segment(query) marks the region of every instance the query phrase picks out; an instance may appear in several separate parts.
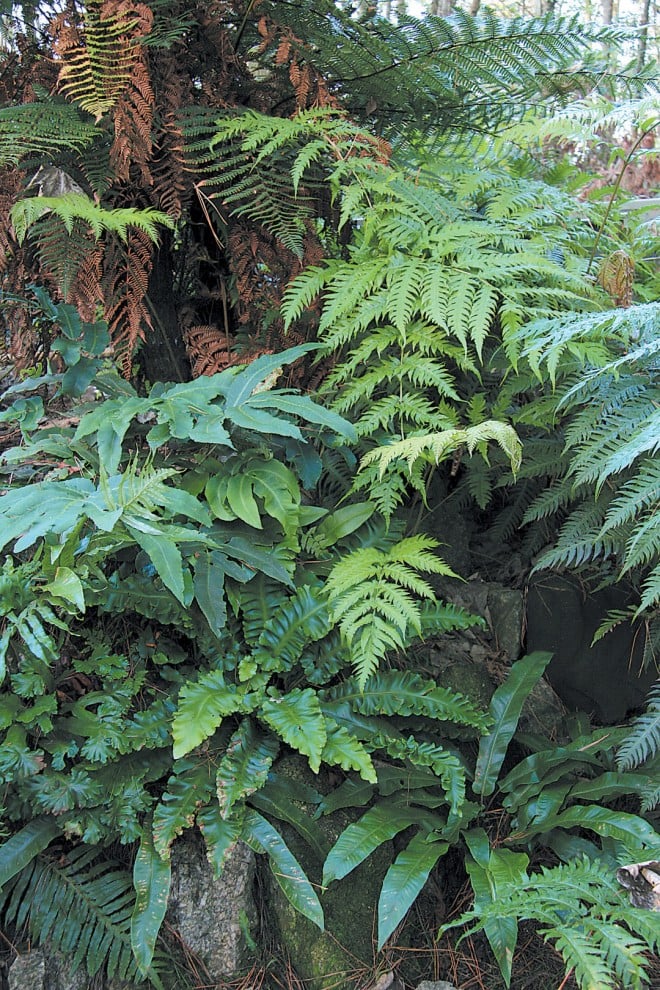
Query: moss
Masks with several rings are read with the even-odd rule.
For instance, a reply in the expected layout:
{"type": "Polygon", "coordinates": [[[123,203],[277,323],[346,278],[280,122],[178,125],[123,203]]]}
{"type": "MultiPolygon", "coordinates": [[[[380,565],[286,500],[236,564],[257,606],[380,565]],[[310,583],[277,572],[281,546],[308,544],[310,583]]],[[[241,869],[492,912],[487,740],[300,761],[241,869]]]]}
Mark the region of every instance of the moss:
{"type": "MultiPolygon", "coordinates": [[[[375,951],[373,936],[376,926],[376,908],[383,879],[393,857],[392,843],[386,843],[378,849],[361,865],[345,878],[334,883],[320,895],[325,917],[326,930],[322,932],[293,908],[272,875],[266,876],[270,916],[281,944],[297,974],[303,979],[308,990],[325,990],[331,985],[334,990],[354,990],[358,973],[364,978],[364,970],[373,968],[375,951]]],[[[313,883],[321,883],[322,865],[311,849],[294,830],[278,822],[278,826],[291,850],[313,883]]],[[[323,779],[314,775],[302,759],[291,757],[277,763],[277,773],[323,791],[323,779]]],[[[331,845],[356,815],[343,811],[320,819],[318,823],[331,845]]]]}

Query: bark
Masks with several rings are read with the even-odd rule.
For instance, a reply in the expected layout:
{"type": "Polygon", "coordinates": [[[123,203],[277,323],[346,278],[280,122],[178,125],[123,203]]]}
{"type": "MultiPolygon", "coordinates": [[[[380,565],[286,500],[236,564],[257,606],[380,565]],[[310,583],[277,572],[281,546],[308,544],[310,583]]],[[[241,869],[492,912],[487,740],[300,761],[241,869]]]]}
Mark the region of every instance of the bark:
{"type": "Polygon", "coordinates": [[[638,69],[641,72],[645,66],[647,54],[650,16],[650,0],[643,0],[639,25],[640,27],[640,33],[638,45],[637,63],[638,69]]]}
{"type": "Polygon", "coordinates": [[[429,11],[431,15],[445,17],[451,15],[455,6],[455,0],[431,0],[429,11]]]}

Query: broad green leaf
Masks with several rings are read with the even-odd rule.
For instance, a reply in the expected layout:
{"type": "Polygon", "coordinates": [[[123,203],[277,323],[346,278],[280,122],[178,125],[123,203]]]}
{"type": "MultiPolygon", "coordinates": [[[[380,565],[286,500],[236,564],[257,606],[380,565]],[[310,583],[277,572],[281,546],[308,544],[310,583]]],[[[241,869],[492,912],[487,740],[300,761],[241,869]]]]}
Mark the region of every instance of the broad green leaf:
{"type": "Polygon", "coordinates": [[[279,698],[265,699],[261,706],[260,716],[288,745],[307,756],[312,770],[318,772],[327,737],[325,718],[322,714],[317,696],[313,688],[302,690],[296,689],[279,698]]]}
{"type": "Polygon", "coordinates": [[[126,527],[131,533],[140,547],[147,553],[164,585],[172,592],[181,604],[185,604],[184,565],[182,555],[176,544],[168,539],[165,533],[153,535],[141,531],[131,524],[126,527]]]}
{"type": "Polygon", "coordinates": [[[326,719],[327,737],[322,756],[325,764],[339,766],[346,771],[355,770],[365,781],[376,783],[378,779],[370,755],[361,743],[347,731],[345,727],[326,719]]]}
{"type": "Polygon", "coordinates": [[[67,369],[62,378],[62,392],[66,395],[77,397],[81,396],[92,382],[99,367],[100,361],[97,359],[82,356],[75,364],[67,369]]]}
{"type": "Polygon", "coordinates": [[[428,833],[420,831],[411,839],[406,848],[401,851],[387,871],[380,894],[378,908],[378,949],[381,950],[384,944],[403,919],[425,884],[431,871],[440,857],[445,854],[449,847],[447,842],[429,841],[428,833]]]}
{"type": "Polygon", "coordinates": [[[134,955],[141,973],[146,977],[152,963],[156,940],[166,912],[171,880],[171,864],[169,858],[161,858],[155,850],[151,829],[151,820],[149,816],[144,824],[134,865],[133,878],[136,898],[131,920],[131,944],[134,955]]]}
{"type": "Polygon", "coordinates": [[[492,794],[510,742],[515,732],[523,705],[530,692],[539,680],[551,658],[551,653],[535,652],[514,663],[505,682],[497,688],[491,700],[489,709],[493,719],[493,727],[489,733],[481,738],[473,785],[474,792],[483,797],[492,794]]]}
{"type": "Polygon", "coordinates": [[[219,807],[223,818],[228,817],[235,803],[252,794],[265,783],[271,766],[279,750],[279,743],[271,736],[260,733],[250,718],[245,718],[232,736],[217,769],[216,778],[216,789],[219,807]]]}
{"type": "Polygon", "coordinates": [[[291,471],[275,459],[258,463],[250,467],[249,474],[255,493],[263,499],[266,512],[280,523],[285,531],[293,529],[297,524],[297,511],[300,501],[300,495],[295,477],[291,471]]]}
{"type": "Polygon", "coordinates": [[[300,429],[288,420],[282,417],[278,417],[260,409],[254,409],[246,405],[238,407],[226,407],[226,416],[231,422],[242,429],[278,436],[283,436],[301,440],[302,436],[300,429]]]}
{"type": "Polygon", "coordinates": [[[607,836],[619,840],[625,845],[637,845],[649,848],[655,854],[660,847],[660,835],[648,822],[636,815],[611,809],[598,805],[574,806],[573,807],[544,822],[544,832],[556,828],[577,828],[591,830],[601,836],[607,836]]]}
{"type": "Polygon", "coordinates": [[[508,917],[504,915],[498,918],[488,918],[484,924],[484,931],[496,959],[507,989],[511,981],[513,959],[518,937],[518,923],[515,917],[508,917]]]}
{"type": "Polygon", "coordinates": [[[237,518],[241,519],[254,528],[263,529],[259,509],[253,494],[253,478],[249,475],[241,473],[229,478],[226,489],[226,499],[231,510],[237,518]]]}
{"type": "Polygon", "coordinates": [[[292,577],[287,568],[282,565],[273,552],[273,548],[252,543],[241,537],[231,537],[227,542],[222,544],[222,548],[225,553],[257,572],[262,572],[269,577],[287,585],[293,587],[292,577]]]}
{"type": "Polygon", "coordinates": [[[324,865],[323,880],[324,887],[334,880],[343,878],[365,860],[379,846],[413,824],[424,824],[425,814],[421,809],[403,808],[392,802],[381,802],[369,810],[356,822],[349,825],[342,833],[331,850],[324,865]]]}
{"type": "Polygon", "coordinates": [[[216,878],[220,876],[227,856],[241,837],[242,827],[242,818],[238,816],[233,816],[227,819],[222,818],[216,801],[197,811],[196,821],[205,841],[207,852],[207,857],[216,878]]]}
{"type": "Polygon", "coordinates": [[[246,405],[252,408],[262,408],[267,407],[297,416],[306,421],[326,427],[335,433],[350,440],[354,440],[356,436],[354,427],[349,421],[315,402],[307,396],[296,395],[276,391],[259,393],[252,396],[247,400],[246,405]]]}
{"type": "Polygon", "coordinates": [[[19,831],[0,845],[0,889],[13,877],[20,872],[61,833],[61,829],[52,818],[39,817],[32,820],[19,831]]]}
{"type": "Polygon", "coordinates": [[[242,836],[255,851],[268,853],[274,876],[287,898],[294,908],[323,930],[324,926],[323,912],[316,892],[299,864],[276,829],[258,812],[251,810],[246,815],[242,836]]]}
{"type": "Polygon", "coordinates": [[[223,564],[226,559],[217,551],[200,551],[193,560],[194,572],[193,585],[195,597],[214,634],[219,637],[226,624],[226,604],[224,587],[225,571],[223,564]]]}
{"type": "Polygon", "coordinates": [[[225,684],[223,671],[217,670],[203,675],[195,682],[187,682],[180,691],[177,710],[172,723],[172,733],[174,745],[173,755],[175,759],[181,758],[214,733],[221,724],[222,719],[240,709],[243,702],[242,696],[236,690],[225,684]]]}
{"type": "Polygon", "coordinates": [[[245,368],[234,372],[231,382],[224,392],[227,406],[239,406],[247,400],[258,386],[270,375],[284,365],[292,363],[319,346],[314,344],[297,345],[277,355],[263,355],[252,362],[245,368]]]}
{"type": "Polygon", "coordinates": [[[179,760],[174,765],[174,771],[167,781],[166,787],[154,809],[152,827],[153,842],[157,853],[161,858],[169,858],[171,846],[175,839],[194,823],[196,810],[200,804],[210,799],[214,792],[213,768],[205,761],[179,760]]]}
{"type": "Polygon", "coordinates": [[[336,545],[339,540],[355,531],[372,516],[375,510],[375,505],[370,502],[360,502],[339,509],[324,518],[315,530],[315,537],[321,540],[325,546],[331,547],[336,545]]]}
{"type": "MultiPolygon", "coordinates": [[[[249,797],[250,804],[271,818],[276,818],[286,822],[292,826],[316,854],[321,862],[325,860],[330,848],[330,844],[316,821],[310,814],[313,803],[308,800],[310,796],[300,791],[295,780],[289,777],[282,776],[272,773],[264,787],[249,797]],[[306,806],[311,809],[308,813],[306,806]]],[[[317,794],[315,804],[319,801],[321,795],[317,794]]]]}
{"type": "Polygon", "coordinates": [[[322,798],[316,813],[316,817],[332,813],[343,808],[354,808],[363,807],[369,803],[374,795],[375,789],[373,785],[361,779],[356,779],[349,777],[337,788],[322,798]]]}
{"type": "Polygon", "coordinates": [[[83,586],[81,581],[77,574],[68,567],[57,567],[54,578],[48,584],[46,590],[55,597],[58,597],[70,602],[76,606],[80,612],[85,612],[85,603],[83,586]]]}

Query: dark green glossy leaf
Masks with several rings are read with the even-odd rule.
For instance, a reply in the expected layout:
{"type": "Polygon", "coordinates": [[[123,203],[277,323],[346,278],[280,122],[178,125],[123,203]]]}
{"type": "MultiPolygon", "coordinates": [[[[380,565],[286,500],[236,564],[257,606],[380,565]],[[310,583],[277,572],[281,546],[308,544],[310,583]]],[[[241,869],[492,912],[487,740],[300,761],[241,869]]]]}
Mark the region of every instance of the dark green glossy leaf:
{"type": "Polygon", "coordinates": [[[401,851],[387,871],[380,894],[378,908],[378,950],[382,949],[383,945],[401,922],[412,905],[426,882],[431,871],[440,857],[445,854],[449,847],[448,842],[430,841],[427,832],[418,832],[411,840],[406,848],[401,851]]]}
{"type": "Polygon", "coordinates": [[[0,845],[0,888],[29,864],[37,854],[44,850],[62,831],[53,818],[39,817],[34,819],[26,825],[22,829],[0,845]]]}
{"type": "Polygon", "coordinates": [[[151,829],[151,819],[148,817],[144,825],[133,869],[133,880],[136,893],[136,898],[131,920],[131,946],[140,971],[145,977],[148,973],[153,959],[156,940],[166,912],[171,880],[171,866],[169,857],[161,858],[155,850],[151,829]]]}
{"type": "Polygon", "coordinates": [[[495,692],[491,700],[490,709],[494,724],[490,732],[481,738],[473,785],[474,792],[483,797],[492,794],[510,742],[515,732],[523,705],[530,692],[541,677],[551,657],[551,653],[535,652],[514,663],[506,680],[495,692]]]}
{"type": "Polygon", "coordinates": [[[290,851],[279,833],[262,815],[252,810],[247,813],[244,824],[243,837],[257,852],[264,852],[268,854],[275,878],[293,907],[305,916],[323,931],[324,927],[323,911],[317,895],[301,866],[290,851]]]}

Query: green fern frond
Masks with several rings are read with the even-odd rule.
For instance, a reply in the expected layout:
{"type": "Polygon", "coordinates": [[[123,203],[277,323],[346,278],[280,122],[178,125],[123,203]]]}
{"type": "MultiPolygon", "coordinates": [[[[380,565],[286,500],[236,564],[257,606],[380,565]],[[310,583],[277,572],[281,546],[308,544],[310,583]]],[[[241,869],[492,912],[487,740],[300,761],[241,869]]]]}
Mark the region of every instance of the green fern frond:
{"type": "Polygon", "coordinates": [[[77,108],[64,104],[46,101],[0,108],[0,166],[18,165],[22,159],[38,155],[47,159],[52,158],[63,151],[83,152],[99,137],[99,131],[94,122],[77,108]]]}
{"type": "Polygon", "coordinates": [[[421,631],[421,615],[419,598],[433,600],[435,596],[430,586],[417,572],[452,575],[451,569],[432,553],[438,543],[430,538],[415,536],[400,541],[388,550],[367,548],[355,551],[337,562],[328,576],[325,587],[331,611],[351,652],[353,665],[362,688],[388,651],[403,649],[410,634],[421,631]]]}
{"type": "Polygon", "coordinates": [[[348,702],[355,711],[367,716],[376,715],[402,716],[421,715],[442,721],[452,722],[483,730],[490,724],[488,715],[477,710],[469,700],[413,673],[400,671],[378,671],[362,687],[354,681],[348,681],[324,693],[323,698],[329,702],[348,702]]]}
{"type": "Polygon", "coordinates": [[[451,430],[419,437],[410,437],[370,451],[362,458],[361,467],[376,461],[382,478],[391,462],[400,458],[406,460],[409,470],[420,457],[427,455],[437,464],[461,446],[465,446],[471,455],[476,448],[482,448],[493,439],[505,452],[509,458],[514,476],[520,466],[522,455],[522,445],[515,431],[509,424],[493,421],[486,421],[476,426],[451,430]]]}
{"type": "Polygon", "coordinates": [[[10,214],[17,240],[22,243],[29,229],[44,216],[52,212],[61,219],[68,233],[72,234],[76,221],[81,221],[89,227],[94,239],[98,240],[106,232],[113,233],[125,241],[130,227],[134,227],[144,231],[152,241],[158,242],[158,224],[169,228],[173,228],[173,219],[161,211],[150,208],[139,209],[129,208],[107,210],[101,207],[88,197],[82,194],[71,193],[63,196],[51,197],[36,196],[20,200],[12,207],[10,214]]]}
{"type": "MultiPolygon", "coordinates": [[[[38,942],[47,940],[52,947],[66,956],[73,973],[84,963],[90,978],[104,968],[110,978],[139,981],[140,974],[132,952],[130,932],[134,898],[131,876],[112,860],[100,858],[97,848],[79,846],[60,856],[41,854],[2,890],[2,904],[5,920],[20,927],[26,923],[33,939],[38,942]]],[[[152,981],[156,986],[161,985],[156,974],[151,973],[152,981]]]]}
{"type": "Polygon", "coordinates": [[[535,919],[544,938],[552,942],[562,955],[567,972],[573,970],[580,990],[598,990],[602,987],[628,986],[640,989],[648,983],[648,954],[654,952],[658,937],[657,924],[646,924],[645,912],[634,909],[625,903],[617,886],[610,863],[596,858],[590,861],[582,858],[551,868],[546,867],[523,883],[502,876],[497,901],[484,904],[463,916],[459,923],[469,923],[471,932],[485,928],[491,918],[535,919]]]}
{"type": "Polygon", "coordinates": [[[309,7],[268,3],[264,8],[277,22],[287,25],[301,41],[295,44],[300,58],[312,61],[331,84],[350,90],[355,113],[362,107],[382,125],[395,120],[400,131],[401,117],[432,132],[482,133],[500,126],[504,120],[519,119],[529,102],[562,100],[568,72],[572,86],[586,84],[589,77],[580,62],[598,41],[614,37],[611,29],[586,28],[575,19],[559,19],[551,16],[535,19],[500,19],[487,10],[476,19],[456,8],[451,18],[401,16],[396,25],[380,16],[363,20],[338,15],[336,5],[326,0],[309,7]],[[492,93],[507,94],[493,101],[492,93]],[[377,106],[375,115],[369,100],[377,106]]]}
{"type": "Polygon", "coordinates": [[[650,692],[647,700],[645,713],[634,720],[630,728],[630,733],[619,748],[616,759],[618,767],[622,772],[642,764],[660,754],[660,680],[650,692]]]}

